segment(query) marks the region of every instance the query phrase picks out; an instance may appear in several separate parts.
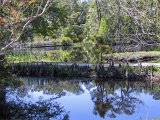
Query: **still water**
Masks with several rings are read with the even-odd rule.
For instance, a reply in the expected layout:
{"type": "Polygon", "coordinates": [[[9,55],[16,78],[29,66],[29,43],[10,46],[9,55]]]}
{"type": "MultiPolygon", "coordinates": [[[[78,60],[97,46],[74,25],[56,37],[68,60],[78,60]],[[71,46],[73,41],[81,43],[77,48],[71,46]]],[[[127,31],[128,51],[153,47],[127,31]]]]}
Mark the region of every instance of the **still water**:
{"type": "Polygon", "coordinates": [[[0,90],[0,120],[112,120],[149,120],[153,118],[160,118],[160,85],[156,84],[151,85],[147,83],[141,82],[115,81],[109,80],[102,80],[74,78],[70,79],[54,78],[21,78],[24,82],[23,86],[17,87],[7,87],[0,90]]]}
{"type": "Polygon", "coordinates": [[[134,46],[136,47],[130,46],[110,46],[110,49],[106,50],[102,53],[100,48],[96,47],[91,44],[83,44],[85,45],[80,45],[75,47],[71,46],[64,46],[50,47],[32,48],[24,48],[22,47],[18,48],[14,48],[10,51],[8,51],[7,60],[10,62],[24,62],[39,61],[58,62],[67,62],[74,63],[72,62],[81,63],[87,62],[90,63],[101,63],[99,62],[107,63],[107,61],[104,56],[103,58],[101,57],[107,54],[113,52],[125,52],[130,51],[128,52],[145,51],[159,51],[160,49],[159,47],[153,46],[134,46]],[[126,49],[128,48],[133,48],[131,49],[126,49]]]}

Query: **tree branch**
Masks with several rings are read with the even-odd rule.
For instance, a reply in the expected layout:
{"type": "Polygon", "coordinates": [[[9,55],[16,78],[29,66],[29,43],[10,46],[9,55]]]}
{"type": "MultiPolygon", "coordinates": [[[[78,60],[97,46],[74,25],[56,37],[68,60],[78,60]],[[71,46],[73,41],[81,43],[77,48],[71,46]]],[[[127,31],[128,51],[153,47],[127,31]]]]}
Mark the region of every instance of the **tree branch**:
{"type": "Polygon", "coordinates": [[[36,18],[40,17],[53,5],[54,1],[55,0],[47,0],[47,1],[41,13],[38,14],[29,18],[28,19],[25,24],[24,24],[20,34],[17,39],[13,40],[5,46],[0,49],[0,52],[2,52],[6,50],[8,48],[14,43],[20,40],[21,37],[24,32],[24,31],[30,23],[36,19],[36,18]]]}

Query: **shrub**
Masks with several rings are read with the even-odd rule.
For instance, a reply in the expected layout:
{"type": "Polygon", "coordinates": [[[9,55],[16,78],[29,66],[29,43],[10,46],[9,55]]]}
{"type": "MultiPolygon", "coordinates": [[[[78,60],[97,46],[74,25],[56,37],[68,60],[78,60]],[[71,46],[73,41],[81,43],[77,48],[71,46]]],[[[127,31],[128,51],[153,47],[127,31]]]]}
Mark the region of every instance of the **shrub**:
{"type": "Polygon", "coordinates": [[[72,45],[73,43],[72,39],[69,37],[64,37],[63,35],[61,42],[62,45],[72,45]]]}

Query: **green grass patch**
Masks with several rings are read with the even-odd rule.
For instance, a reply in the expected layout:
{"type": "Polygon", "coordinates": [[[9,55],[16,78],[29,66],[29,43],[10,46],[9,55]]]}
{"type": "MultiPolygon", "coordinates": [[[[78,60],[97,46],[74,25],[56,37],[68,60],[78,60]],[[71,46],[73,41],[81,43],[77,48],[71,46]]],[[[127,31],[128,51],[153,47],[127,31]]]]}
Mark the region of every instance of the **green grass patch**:
{"type": "Polygon", "coordinates": [[[56,54],[49,53],[45,52],[39,52],[41,53],[36,53],[32,54],[28,53],[23,53],[17,54],[13,56],[14,55],[8,55],[6,56],[7,62],[39,62],[37,61],[42,62],[40,61],[48,62],[52,62],[56,61],[56,54]]]}
{"type": "Polygon", "coordinates": [[[33,53],[27,52],[15,53],[14,55],[10,54],[9,53],[6,57],[7,62],[63,62],[69,60],[67,59],[72,59],[69,57],[73,57],[70,55],[70,51],[57,50],[51,51],[43,52],[45,51],[33,53]]]}
{"type": "Polygon", "coordinates": [[[118,60],[123,59],[129,59],[127,60],[134,59],[143,58],[144,57],[157,58],[156,60],[150,60],[153,62],[160,62],[160,51],[146,51],[148,52],[144,51],[139,51],[141,52],[131,52],[117,53],[108,54],[106,57],[112,57],[116,59],[120,59],[118,60]]]}
{"type": "MultiPolygon", "coordinates": [[[[42,62],[40,61],[47,62],[61,62],[70,61],[74,61],[74,58],[84,57],[93,58],[94,55],[88,56],[90,55],[86,56],[80,49],[80,53],[78,55],[77,51],[75,54],[73,51],[67,50],[55,50],[53,51],[45,51],[33,52],[27,51],[29,52],[19,52],[12,54],[8,54],[6,57],[6,58],[8,62],[42,62]],[[80,54],[84,54],[83,56],[80,54]]],[[[134,52],[116,53],[108,54],[104,56],[104,60],[106,58],[112,58],[117,60],[121,60],[124,59],[129,60],[142,59],[143,62],[143,57],[150,57],[149,62],[160,62],[160,51],[150,51],[148,52],[142,51],[140,52],[134,52]]],[[[77,45],[78,47],[78,44],[77,45]]]]}

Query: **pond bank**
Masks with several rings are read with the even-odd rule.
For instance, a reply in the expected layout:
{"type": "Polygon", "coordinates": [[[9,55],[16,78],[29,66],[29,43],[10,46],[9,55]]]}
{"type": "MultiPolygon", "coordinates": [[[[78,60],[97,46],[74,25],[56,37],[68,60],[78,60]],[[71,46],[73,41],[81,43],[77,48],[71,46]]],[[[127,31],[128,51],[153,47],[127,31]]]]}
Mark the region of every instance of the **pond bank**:
{"type": "Polygon", "coordinates": [[[135,80],[139,80],[154,79],[154,77],[155,77],[153,73],[154,71],[154,66],[160,67],[160,64],[158,63],[154,63],[130,64],[113,64],[115,63],[107,64],[90,64],[84,63],[86,64],[67,63],[62,63],[44,62],[22,62],[18,63],[9,63],[9,68],[11,72],[20,76],[42,76],[47,77],[45,76],[54,77],[83,77],[102,78],[115,78],[120,79],[122,78],[135,80]]]}
{"type": "Polygon", "coordinates": [[[106,60],[111,60],[118,61],[127,62],[125,61],[132,62],[143,62],[152,61],[156,61],[156,62],[160,60],[160,51],[142,51],[138,52],[130,52],[120,53],[116,53],[110,54],[105,57],[106,60]]]}

